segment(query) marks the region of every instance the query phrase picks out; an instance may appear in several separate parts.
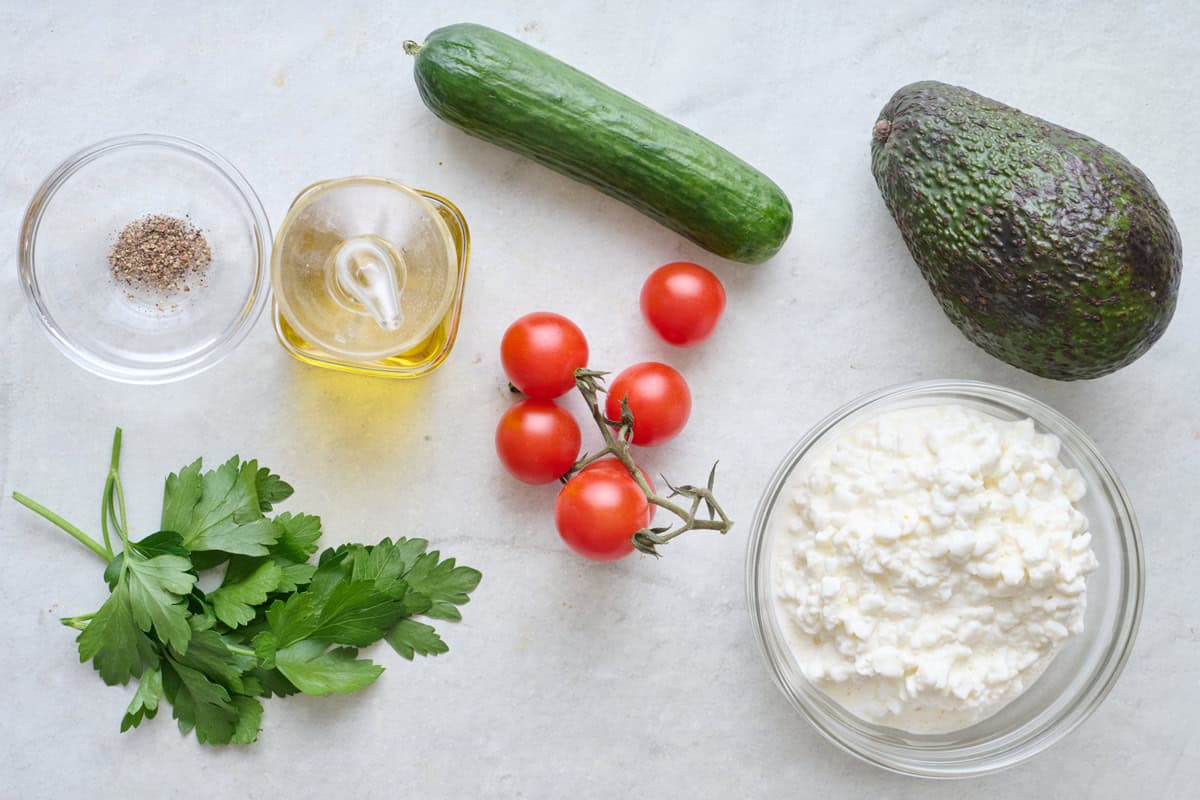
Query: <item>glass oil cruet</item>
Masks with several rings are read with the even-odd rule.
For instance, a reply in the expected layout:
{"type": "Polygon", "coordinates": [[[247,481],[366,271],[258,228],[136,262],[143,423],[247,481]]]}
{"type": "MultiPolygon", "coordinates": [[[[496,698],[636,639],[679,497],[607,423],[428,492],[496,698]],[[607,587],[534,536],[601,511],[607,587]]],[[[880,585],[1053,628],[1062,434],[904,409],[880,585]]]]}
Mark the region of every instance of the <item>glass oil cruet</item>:
{"type": "Polygon", "coordinates": [[[461,212],[445,198],[380,177],[352,177],[315,183],[297,195],[276,238],[271,260],[276,331],[285,349],[306,363],[347,371],[393,377],[418,377],[435,369],[449,354],[458,328],[470,237],[461,212]]]}

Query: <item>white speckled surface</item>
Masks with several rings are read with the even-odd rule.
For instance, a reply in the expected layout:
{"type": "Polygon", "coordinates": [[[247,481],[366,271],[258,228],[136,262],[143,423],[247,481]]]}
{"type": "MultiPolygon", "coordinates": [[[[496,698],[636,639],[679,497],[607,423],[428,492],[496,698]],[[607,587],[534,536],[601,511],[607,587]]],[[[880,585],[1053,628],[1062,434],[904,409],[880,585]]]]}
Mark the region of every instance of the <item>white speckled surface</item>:
{"type": "Polygon", "coordinates": [[[191,3],[6,3],[0,10],[0,225],[10,243],[0,258],[0,330],[8,347],[0,367],[0,599],[5,612],[0,701],[0,796],[5,798],[358,796],[687,797],[1184,797],[1200,782],[1200,642],[1196,619],[1196,491],[1200,483],[1200,295],[1189,273],[1171,330],[1145,358],[1114,376],[1081,385],[1048,383],[1004,366],[970,345],[937,310],[879,197],[868,169],[868,131],[885,99],[903,83],[928,77],[957,82],[1100,138],[1148,172],[1172,210],[1189,254],[1200,246],[1197,55],[1200,14],[1191,3],[1031,3],[1009,10],[943,2],[812,4],[603,3],[573,11],[540,0],[520,3],[191,3]],[[889,775],[843,755],[787,706],[768,679],[750,628],[742,590],[745,536],[760,489],[787,447],[831,408],[881,385],[939,376],[983,379],[1019,388],[1059,408],[1090,432],[1125,480],[1143,524],[1149,580],[1141,635],[1121,682],[1094,718],[1046,754],[1009,772],[970,783],[935,784],[889,775]],[[34,325],[17,285],[14,243],[26,200],[45,174],[72,150],[108,135],[143,130],[178,134],[210,145],[243,169],[277,225],[294,193],[313,180],[355,173],[383,174],[443,193],[460,204],[473,228],[473,258],[461,337],[449,362],[427,381],[395,383],[323,373],[287,358],[264,319],[231,359],[184,384],[145,388],[109,384],[68,364],[34,325]],[[196,456],[258,455],[298,487],[291,508],[321,513],[330,543],[420,533],[486,573],[462,625],[445,627],[451,654],[410,664],[380,649],[388,673],[360,696],[268,702],[260,742],[248,749],[207,750],[180,736],[167,715],[124,737],[116,732],[130,690],[107,688],[78,659],[58,616],[95,609],[105,592],[94,557],[6,499],[18,487],[93,527],[112,426],[126,427],[124,470],[136,530],[148,533],[157,517],[162,475],[196,456]],[[794,235],[776,260],[758,269],[719,262],[614,201],[443,125],[421,106],[400,41],[466,18],[495,26],[556,54],[718,141],[774,176],[797,207],[794,235]],[[696,408],[686,435],[645,458],[648,467],[686,478],[721,457],[721,497],[741,525],[725,540],[699,538],[668,548],[667,558],[593,567],[561,548],[551,525],[552,489],[520,486],[501,473],[490,452],[493,423],[509,401],[495,352],[509,320],[538,306],[569,314],[590,335],[594,364],[615,367],[654,357],[675,363],[692,382],[696,408]],[[727,284],[730,306],[716,338],[697,351],[675,352],[656,342],[636,314],[637,288],[652,266],[684,256],[710,265],[727,284]]]}

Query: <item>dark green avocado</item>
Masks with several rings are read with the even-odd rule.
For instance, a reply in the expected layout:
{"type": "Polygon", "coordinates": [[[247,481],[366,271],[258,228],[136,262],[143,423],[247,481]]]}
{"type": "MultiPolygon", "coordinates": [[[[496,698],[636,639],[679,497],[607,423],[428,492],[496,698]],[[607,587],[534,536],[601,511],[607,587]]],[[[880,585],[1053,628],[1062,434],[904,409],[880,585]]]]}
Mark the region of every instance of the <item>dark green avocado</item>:
{"type": "Polygon", "coordinates": [[[1181,241],[1166,207],[1147,177],[1116,151],[1088,137],[1024,113],[961,87],[926,80],[900,88],[882,109],[872,136],[872,173],[910,251],[946,314],[971,341],[996,357],[1039,376],[1062,380],[1093,379],[1115,371],[1143,355],[1165,331],[1176,306],[1182,263],[1181,241]]]}

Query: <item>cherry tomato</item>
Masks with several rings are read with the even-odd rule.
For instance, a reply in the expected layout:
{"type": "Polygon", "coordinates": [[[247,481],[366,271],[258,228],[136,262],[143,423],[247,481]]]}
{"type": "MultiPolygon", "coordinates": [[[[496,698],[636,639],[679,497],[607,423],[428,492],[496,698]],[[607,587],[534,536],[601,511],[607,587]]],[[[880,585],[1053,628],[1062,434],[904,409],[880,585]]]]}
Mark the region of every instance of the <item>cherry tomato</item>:
{"type": "Polygon", "coordinates": [[[552,399],[565,393],[575,385],[574,370],[586,366],[588,358],[588,345],[582,331],[566,317],[549,312],[534,312],[520,318],[510,325],[503,336],[501,344],[501,361],[508,378],[517,389],[530,397],[540,399],[552,399]]]}
{"type": "Polygon", "coordinates": [[[605,407],[607,417],[611,420],[620,420],[622,399],[626,397],[634,417],[632,442],[637,445],[654,446],[668,441],[681,431],[689,418],[691,407],[691,396],[687,383],[677,371],[668,365],[656,362],[644,362],[632,366],[620,373],[609,385],[605,407]]]}
{"type": "MultiPolygon", "coordinates": [[[[586,467],[580,472],[602,471],[628,479],[636,484],[626,467],[616,457],[612,457],[593,462],[586,467]]],[[[656,492],[656,487],[648,474],[639,465],[638,470],[649,486],[652,492],[656,492]]],[[[655,506],[648,503],[645,527],[649,527],[653,519],[655,506]]]]}
{"type": "Polygon", "coordinates": [[[534,484],[547,483],[558,479],[570,469],[578,455],[581,442],[580,430],[574,418],[551,400],[527,399],[515,404],[504,413],[496,429],[495,446],[500,460],[513,476],[524,482],[534,484]]]}
{"type": "Polygon", "coordinates": [[[619,559],[633,552],[632,534],[648,525],[649,504],[644,494],[627,472],[620,474],[610,468],[584,469],[569,481],[559,493],[555,507],[555,523],[561,537],[570,548],[580,555],[596,561],[610,561],[619,559]]]}
{"type": "Polygon", "coordinates": [[[645,280],[640,297],[641,310],[649,325],[668,343],[684,347],[695,345],[708,338],[718,323],[726,304],[726,296],[722,283],[713,273],[701,266],[690,262],[673,262],[658,268],[645,280]]]}

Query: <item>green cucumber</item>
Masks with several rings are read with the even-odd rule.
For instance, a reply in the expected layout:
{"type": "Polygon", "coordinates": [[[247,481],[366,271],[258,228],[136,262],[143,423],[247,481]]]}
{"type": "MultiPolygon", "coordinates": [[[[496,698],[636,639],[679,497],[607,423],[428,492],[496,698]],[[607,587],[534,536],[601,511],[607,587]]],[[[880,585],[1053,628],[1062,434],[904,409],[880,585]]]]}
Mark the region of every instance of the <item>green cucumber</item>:
{"type": "Polygon", "coordinates": [[[435,30],[422,45],[406,41],[405,50],[416,57],[414,74],[421,97],[435,115],[468,133],[516,152],[620,200],[719,256],[747,263],[763,262],[780,250],[792,227],[792,207],[781,188],[756,169],[717,145],[563,62],[496,30],[473,24],[456,24],[435,30]]]}

